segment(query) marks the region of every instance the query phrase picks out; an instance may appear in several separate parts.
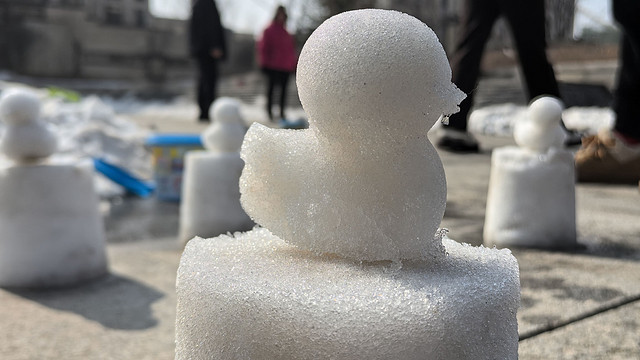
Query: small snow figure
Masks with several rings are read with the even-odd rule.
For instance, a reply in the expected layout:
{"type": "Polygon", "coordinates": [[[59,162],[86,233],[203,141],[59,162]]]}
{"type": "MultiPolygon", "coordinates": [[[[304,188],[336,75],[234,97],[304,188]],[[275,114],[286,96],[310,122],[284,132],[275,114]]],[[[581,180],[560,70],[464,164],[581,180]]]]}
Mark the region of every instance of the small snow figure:
{"type": "Polygon", "coordinates": [[[574,160],[572,153],[563,148],[565,135],[560,125],[563,107],[562,102],[557,98],[545,96],[537,99],[530,104],[526,119],[515,123],[514,138],[519,147],[511,146],[494,149],[492,156],[492,163],[484,227],[484,244],[488,246],[509,247],[529,247],[551,249],[564,249],[576,247],[574,160]]]}
{"type": "Polygon", "coordinates": [[[12,89],[5,92],[0,99],[0,117],[6,125],[5,131],[0,142],[0,151],[19,163],[26,163],[38,161],[49,156],[57,150],[57,140],[54,135],[43,121],[39,119],[40,107],[40,102],[38,98],[33,92],[20,89],[12,89]]]}
{"type": "Polygon", "coordinates": [[[99,210],[99,200],[93,186],[94,170],[92,161],[60,160],[46,162],[41,161],[56,152],[57,143],[56,138],[39,117],[40,102],[35,93],[26,90],[11,89],[4,92],[0,98],[0,118],[6,125],[0,144],[0,148],[14,163],[0,163],[0,227],[3,232],[0,242],[0,287],[27,288],[47,288],[74,285],[103,276],[108,272],[105,244],[104,228],[99,210]]]}
{"type": "Polygon", "coordinates": [[[239,153],[246,131],[240,111],[240,102],[234,98],[223,97],[216,100],[213,105],[211,113],[213,124],[206,129],[202,136],[202,141],[207,151],[193,151],[186,154],[185,159],[185,170],[183,174],[180,214],[180,226],[179,237],[181,242],[185,243],[194,236],[211,237],[230,232],[249,230],[255,225],[242,208],[240,204],[239,180],[244,164],[239,153]]]}
{"type": "Polygon", "coordinates": [[[531,103],[528,110],[528,115],[525,121],[516,122],[514,130],[514,138],[517,144],[521,147],[539,153],[545,153],[551,148],[559,149],[563,147],[565,136],[566,136],[560,125],[562,113],[564,107],[561,101],[554,97],[545,96],[539,98],[531,103]]]}
{"type": "Polygon", "coordinates": [[[240,112],[240,104],[238,100],[232,98],[224,97],[215,101],[212,111],[212,116],[214,123],[206,129],[202,136],[202,140],[204,145],[207,150],[218,152],[239,152],[246,130],[240,112]]]}

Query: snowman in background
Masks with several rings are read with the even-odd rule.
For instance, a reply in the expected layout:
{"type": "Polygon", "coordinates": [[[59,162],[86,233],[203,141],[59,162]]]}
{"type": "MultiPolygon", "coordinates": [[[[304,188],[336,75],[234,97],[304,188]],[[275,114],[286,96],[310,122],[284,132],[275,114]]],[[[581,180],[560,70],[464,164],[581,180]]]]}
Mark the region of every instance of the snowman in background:
{"type": "Polygon", "coordinates": [[[33,163],[45,159],[57,150],[57,140],[45,123],[39,118],[40,110],[40,100],[34,93],[15,89],[9,89],[3,94],[0,106],[0,117],[6,126],[0,142],[0,152],[18,163],[33,163]]]}
{"type": "Polygon", "coordinates": [[[2,165],[0,173],[0,228],[4,231],[0,241],[0,287],[45,288],[72,285],[99,277],[107,273],[103,224],[98,208],[98,197],[93,187],[94,172],[92,163],[52,163],[46,159],[56,151],[57,140],[53,134],[39,118],[40,100],[34,93],[26,90],[7,90],[0,98],[0,119],[7,125],[0,141],[0,151],[14,162],[2,165]]]}
{"type": "Polygon", "coordinates": [[[562,102],[557,98],[545,96],[536,99],[529,105],[527,117],[514,125],[514,138],[518,147],[511,146],[495,149],[493,153],[484,229],[484,242],[486,246],[511,247],[527,247],[551,249],[563,249],[576,247],[575,192],[575,179],[573,155],[563,148],[564,133],[560,125],[563,108],[562,102]]]}
{"type": "Polygon", "coordinates": [[[246,131],[240,111],[240,103],[236,99],[224,97],[216,100],[213,105],[212,112],[213,124],[204,131],[202,138],[206,151],[193,151],[186,154],[185,159],[185,171],[183,177],[180,211],[180,226],[179,237],[181,242],[185,243],[195,236],[208,238],[229,232],[250,230],[255,225],[240,205],[239,179],[244,165],[239,153],[246,131]]]}

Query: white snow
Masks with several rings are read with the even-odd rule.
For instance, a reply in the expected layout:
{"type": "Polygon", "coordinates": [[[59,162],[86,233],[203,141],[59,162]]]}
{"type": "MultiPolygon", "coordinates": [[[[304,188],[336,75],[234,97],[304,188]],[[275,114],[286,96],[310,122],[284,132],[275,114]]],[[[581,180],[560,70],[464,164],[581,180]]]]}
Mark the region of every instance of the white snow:
{"type": "Polygon", "coordinates": [[[447,59],[432,30],[415,18],[394,11],[364,10],[342,13],[326,21],[311,35],[301,54],[297,76],[300,98],[309,116],[309,130],[275,130],[255,123],[246,135],[241,152],[246,163],[241,180],[242,205],[264,228],[211,239],[194,238],[187,244],[178,270],[177,287],[176,359],[202,358],[321,359],[517,359],[518,339],[516,316],[519,300],[518,264],[509,251],[463,245],[444,238],[444,231],[436,231],[444,210],[446,187],[441,161],[425,134],[441,115],[455,112],[464,95],[451,83],[447,59]]]}
{"type": "Polygon", "coordinates": [[[429,263],[403,263],[401,267],[390,262],[363,263],[334,256],[319,257],[285,243],[265,229],[258,229],[247,233],[208,239],[195,238],[187,244],[179,266],[177,284],[176,359],[386,359],[475,360],[516,359],[518,343],[516,316],[519,296],[518,266],[510,251],[474,247],[445,239],[444,245],[449,255],[445,261],[429,263]]]}
{"type": "MultiPolygon", "coordinates": [[[[513,135],[514,124],[521,121],[526,117],[527,111],[527,106],[507,103],[506,104],[492,105],[477,109],[472,112],[469,118],[468,128],[470,132],[483,135],[508,137],[513,135]]],[[[575,129],[590,134],[595,134],[602,129],[611,129],[616,116],[610,108],[588,107],[572,107],[564,110],[562,114],[562,118],[567,127],[571,129],[575,129]]]]}
{"type": "Polygon", "coordinates": [[[191,151],[186,154],[182,186],[180,210],[180,222],[179,239],[183,244],[195,236],[211,237],[230,232],[249,230],[255,225],[242,208],[240,202],[239,180],[244,164],[240,156],[239,151],[246,131],[240,111],[240,102],[235,99],[222,97],[216,100],[212,107],[212,114],[213,124],[206,129],[202,136],[206,151],[191,151]]]}
{"type": "Polygon", "coordinates": [[[56,161],[49,162],[39,161],[55,152],[56,138],[39,117],[40,101],[32,91],[19,89],[3,92],[0,98],[0,118],[6,125],[2,137],[0,149],[16,162],[6,162],[0,165],[0,227],[4,233],[0,240],[0,286],[38,288],[72,285],[105,274],[107,270],[102,219],[98,210],[98,199],[93,188],[93,165],[75,161],[70,164],[62,164],[56,161]]]}
{"type": "Polygon", "coordinates": [[[573,248],[576,244],[575,176],[573,154],[563,148],[564,133],[560,126],[560,118],[562,114],[562,104],[557,98],[541,97],[530,105],[525,117],[519,119],[515,124],[514,137],[519,147],[512,146],[494,149],[492,156],[491,169],[484,228],[484,243],[488,246],[508,247],[513,246],[548,248],[573,248]]]}
{"type": "Polygon", "coordinates": [[[13,89],[0,94],[0,119],[5,125],[5,129],[0,140],[0,150],[3,154],[19,163],[25,163],[38,161],[49,156],[55,152],[57,147],[57,140],[52,132],[40,118],[40,103],[36,94],[30,91],[21,89],[13,89]]]}
{"type": "Polygon", "coordinates": [[[451,83],[451,74],[445,53],[432,30],[417,19],[398,12],[371,11],[367,12],[349,12],[326,21],[308,39],[300,55],[297,73],[297,85],[302,103],[309,117],[309,130],[284,131],[253,124],[247,135],[241,152],[246,164],[240,184],[243,206],[254,220],[287,242],[320,253],[332,253],[363,260],[388,260],[433,258],[443,255],[442,245],[433,238],[442,218],[446,199],[446,184],[442,164],[426,133],[441,115],[457,111],[457,104],[466,96],[451,83]]]}
{"type": "Polygon", "coordinates": [[[206,149],[213,152],[239,152],[243,141],[246,130],[240,111],[240,102],[234,98],[223,97],[216,100],[212,106],[211,112],[212,114],[213,124],[206,129],[202,136],[202,141],[206,149]]]}
{"type": "Polygon", "coordinates": [[[0,240],[0,287],[19,287],[40,288],[71,285],[103,275],[107,272],[107,264],[103,224],[98,205],[98,199],[93,187],[93,167],[91,163],[64,164],[54,164],[2,166],[0,170],[0,226],[4,232],[0,240]]]}
{"type": "Polygon", "coordinates": [[[530,104],[526,117],[515,123],[514,132],[514,138],[516,142],[521,148],[540,153],[545,153],[551,148],[560,149],[564,146],[565,134],[560,124],[562,115],[563,105],[559,99],[552,97],[541,97],[530,104]]]}

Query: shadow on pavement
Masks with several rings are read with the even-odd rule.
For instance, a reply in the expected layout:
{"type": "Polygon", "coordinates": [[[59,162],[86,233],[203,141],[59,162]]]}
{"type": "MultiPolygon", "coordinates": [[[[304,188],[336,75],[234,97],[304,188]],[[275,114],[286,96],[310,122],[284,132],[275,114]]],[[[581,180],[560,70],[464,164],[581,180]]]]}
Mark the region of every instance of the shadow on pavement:
{"type": "Polygon", "coordinates": [[[164,294],[142,283],[119,275],[110,274],[102,278],[87,284],[75,287],[40,291],[30,290],[7,289],[12,293],[50,308],[57,310],[75,313],[85,318],[99,323],[108,328],[126,330],[140,330],[154,327],[158,324],[158,320],[154,318],[151,307],[153,303],[164,297],[164,294]]]}

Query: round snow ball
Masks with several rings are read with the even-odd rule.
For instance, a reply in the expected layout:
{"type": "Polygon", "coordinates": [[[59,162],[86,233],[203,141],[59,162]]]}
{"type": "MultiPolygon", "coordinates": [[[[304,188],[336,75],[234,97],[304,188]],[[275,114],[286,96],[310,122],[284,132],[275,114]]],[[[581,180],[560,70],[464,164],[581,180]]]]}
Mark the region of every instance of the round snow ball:
{"type": "Polygon", "coordinates": [[[231,123],[237,122],[241,122],[240,107],[240,102],[234,98],[226,97],[221,97],[216,100],[213,105],[212,110],[212,118],[216,121],[231,123]]]}
{"type": "Polygon", "coordinates": [[[562,116],[562,112],[564,107],[562,101],[557,98],[549,96],[544,96],[535,100],[530,104],[529,109],[530,118],[540,124],[549,125],[558,124],[562,116]]]}
{"type": "Polygon", "coordinates": [[[297,82],[300,99],[309,116],[310,123],[324,130],[344,131],[344,121],[350,121],[354,126],[378,125],[384,128],[406,127],[416,131],[416,126],[432,126],[441,114],[450,114],[458,111],[458,105],[465,95],[451,83],[451,72],[446,54],[435,33],[425,24],[412,16],[396,11],[372,9],[345,12],[332,17],[319,26],[306,42],[300,56],[297,72],[297,82]],[[398,124],[397,118],[403,118],[403,124],[398,124]]]}
{"type": "Polygon", "coordinates": [[[40,101],[38,97],[34,92],[22,89],[10,89],[3,92],[0,98],[0,118],[8,125],[17,125],[29,123],[37,120],[40,112],[40,101]]]}

